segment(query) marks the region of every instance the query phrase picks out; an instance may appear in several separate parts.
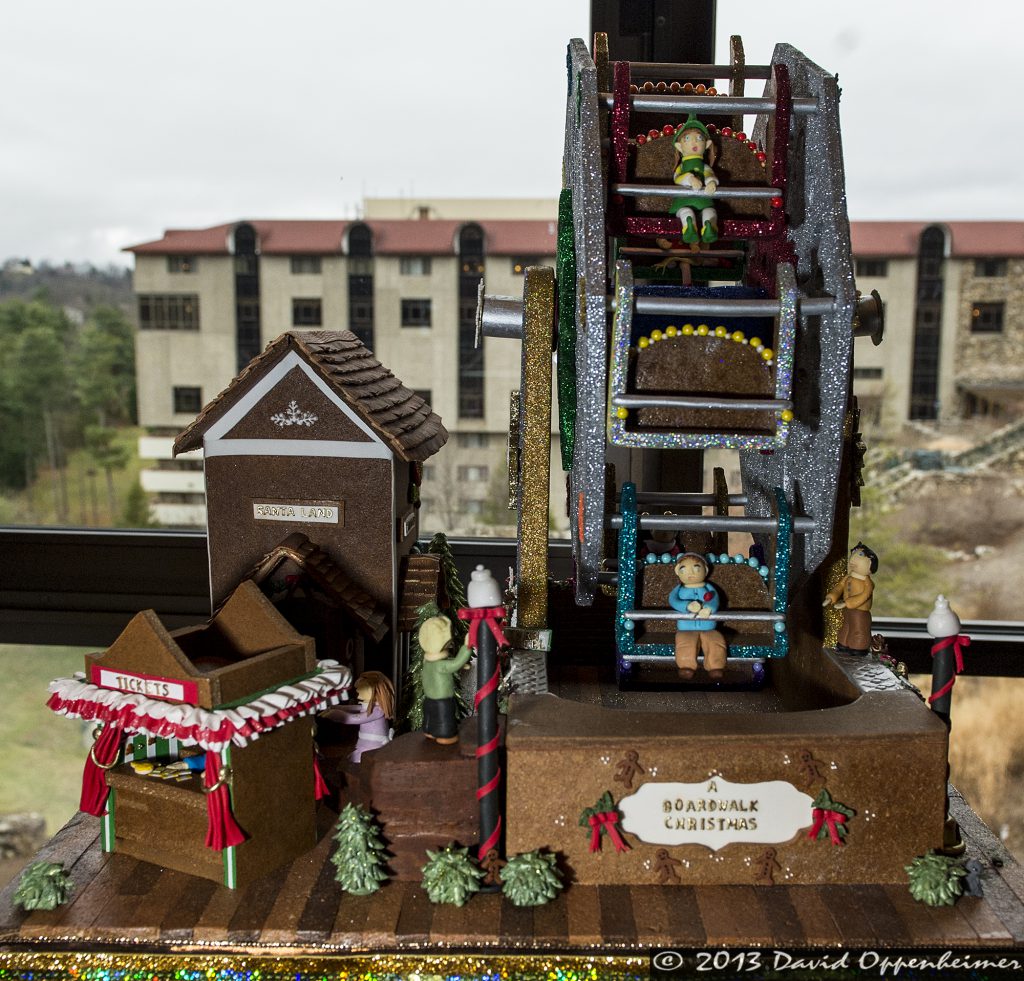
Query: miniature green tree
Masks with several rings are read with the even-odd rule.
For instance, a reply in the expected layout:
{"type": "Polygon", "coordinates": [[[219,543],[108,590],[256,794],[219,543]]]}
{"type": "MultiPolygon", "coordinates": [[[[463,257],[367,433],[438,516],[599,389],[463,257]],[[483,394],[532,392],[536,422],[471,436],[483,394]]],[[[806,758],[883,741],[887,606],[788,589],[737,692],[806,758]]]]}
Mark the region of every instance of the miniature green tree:
{"type": "Polygon", "coordinates": [[[930,906],[953,905],[963,891],[960,879],[966,875],[966,871],[957,859],[939,854],[931,849],[926,855],[916,857],[905,869],[910,879],[909,888],[913,898],[930,906]]]}
{"type": "Polygon", "coordinates": [[[555,898],[562,888],[561,875],[555,864],[555,855],[535,850],[511,857],[499,873],[502,884],[503,895],[517,906],[537,906],[542,905],[555,898]]]}
{"type": "Polygon", "coordinates": [[[437,852],[427,851],[428,861],[423,870],[423,886],[431,902],[453,904],[461,907],[471,895],[480,890],[480,881],[484,876],[484,872],[473,863],[469,856],[467,847],[459,847],[452,843],[437,852]]]}
{"type": "Polygon", "coordinates": [[[345,892],[355,895],[368,895],[378,891],[381,883],[387,879],[385,851],[377,824],[372,816],[365,808],[350,803],[342,810],[334,837],[338,847],[330,858],[336,867],[335,877],[345,892]]]}
{"type": "Polygon", "coordinates": [[[61,863],[53,863],[41,860],[32,863],[23,872],[13,899],[14,904],[27,911],[39,909],[52,910],[66,902],[75,885],[61,863]]]}

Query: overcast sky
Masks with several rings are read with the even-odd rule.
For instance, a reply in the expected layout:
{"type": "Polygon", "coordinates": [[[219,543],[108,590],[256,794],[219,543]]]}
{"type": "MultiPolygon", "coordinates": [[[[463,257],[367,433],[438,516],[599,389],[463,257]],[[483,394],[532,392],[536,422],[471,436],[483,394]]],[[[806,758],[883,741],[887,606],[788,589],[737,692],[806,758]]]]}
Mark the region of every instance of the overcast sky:
{"type": "MultiPolygon", "coordinates": [[[[351,217],[363,196],[555,197],[560,189],[566,41],[589,34],[589,3],[578,0],[437,0],[288,0],[179,0],[171,4],[142,0],[29,0],[5,5],[0,53],[0,257],[126,263],[121,247],[158,237],[166,227],[200,227],[246,217],[351,217]]],[[[850,218],[1023,218],[1021,114],[1010,107],[1018,92],[1020,8],[1015,4],[862,0],[858,3],[719,1],[718,61],[725,59],[729,34],[743,35],[748,63],[766,63],[776,41],[789,41],[839,77],[850,218]]]]}

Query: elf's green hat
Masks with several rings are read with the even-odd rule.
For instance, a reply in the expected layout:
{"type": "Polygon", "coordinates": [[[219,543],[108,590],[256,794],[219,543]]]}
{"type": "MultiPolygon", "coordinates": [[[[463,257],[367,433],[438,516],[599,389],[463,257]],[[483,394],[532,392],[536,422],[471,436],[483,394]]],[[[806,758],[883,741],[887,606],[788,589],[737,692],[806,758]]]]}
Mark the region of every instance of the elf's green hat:
{"type": "Polygon", "coordinates": [[[708,130],[704,124],[698,120],[696,116],[691,112],[686,120],[676,132],[676,136],[681,136],[686,130],[697,130],[702,133],[705,139],[709,139],[709,134],[708,130]]]}

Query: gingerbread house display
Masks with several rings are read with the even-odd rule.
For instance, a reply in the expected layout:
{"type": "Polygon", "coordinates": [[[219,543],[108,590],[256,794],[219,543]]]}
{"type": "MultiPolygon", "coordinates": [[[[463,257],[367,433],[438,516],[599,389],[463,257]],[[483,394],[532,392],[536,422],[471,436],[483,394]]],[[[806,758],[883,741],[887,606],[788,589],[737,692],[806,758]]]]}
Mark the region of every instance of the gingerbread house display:
{"type": "Polygon", "coordinates": [[[242,582],[209,622],[168,633],[152,610],[137,614],[107,651],[87,655],[85,675],[52,682],[49,707],[59,714],[98,723],[83,777],[81,810],[101,818],[101,842],[104,851],[119,852],[161,866],[221,882],[232,888],[245,885],[314,847],[316,800],[326,792],[316,764],[309,717],[346,699],[352,673],[334,661],[315,662],[313,639],[298,634],[252,582],[242,582]]]}
{"type": "Polygon", "coordinates": [[[352,333],[341,331],[295,331],[280,335],[222,391],[175,441],[175,454],[202,447],[205,459],[212,603],[215,608],[239,581],[291,533],[305,533],[382,615],[389,634],[384,642],[392,674],[397,666],[397,600],[402,559],[411,551],[418,534],[418,486],[423,462],[445,445],[448,431],[426,403],[379,363],[352,333]]]}

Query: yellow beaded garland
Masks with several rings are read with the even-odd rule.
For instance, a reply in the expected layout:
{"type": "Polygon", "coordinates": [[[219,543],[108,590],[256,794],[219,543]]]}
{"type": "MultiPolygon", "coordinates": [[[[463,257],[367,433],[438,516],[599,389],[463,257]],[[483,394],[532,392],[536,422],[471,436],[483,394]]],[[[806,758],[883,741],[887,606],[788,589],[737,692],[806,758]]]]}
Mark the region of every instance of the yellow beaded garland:
{"type": "Polygon", "coordinates": [[[766,362],[772,359],[774,355],[772,349],[766,347],[760,352],[762,357],[766,362]]]}
{"type": "Polygon", "coordinates": [[[791,422],[794,416],[793,412],[787,408],[780,413],[780,418],[782,422],[787,423],[791,422]]]}
{"type": "Polygon", "coordinates": [[[682,334],[685,336],[690,336],[694,334],[694,328],[692,324],[688,323],[682,327],[682,334]]]}
{"type": "Polygon", "coordinates": [[[731,338],[734,342],[741,343],[745,342],[745,334],[741,331],[736,331],[732,333],[731,338]]]}
{"type": "Polygon", "coordinates": [[[624,407],[618,407],[616,410],[616,414],[617,418],[624,420],[628,417],[628,409],[624,407]]]}
{"type": "Polygon", "coordinates": [[[705,324],[700,324],[696,329],[697,334],[700,336],[707,336],[709,332],[709,327],[705,324]]]}
{"type": "Polygon", "coordinates": [[[750,346],[757,348],[762,347],[763,343],[760,338],[756,337],[752,337],[749,342],[750,346]]]}
{"type": "Polygon", "coordinates": [[[652,342],[657,342],[663,339],[663,334],[661,330],[656,329],[651,332],[650,338],[652,342]]]}
{"type": "Polygon", "coordinates": [[[665,337],[670,338],[676,337],[679,332],[677,327],[673,325],[669,325],[665,330],[665,337]]]}
{"type": "Polygon", "coordinates": [[[647,337],[640,337],[638,341],[638,347],[642,349],[647,348],[650,342],[647,337]]]}
{"type": "Polygon", "coordinates": [[[722,338],[726,337],[728,332],[724,326],[718,325],[714,330],[714,336],[718,338],[722,338]]]}

